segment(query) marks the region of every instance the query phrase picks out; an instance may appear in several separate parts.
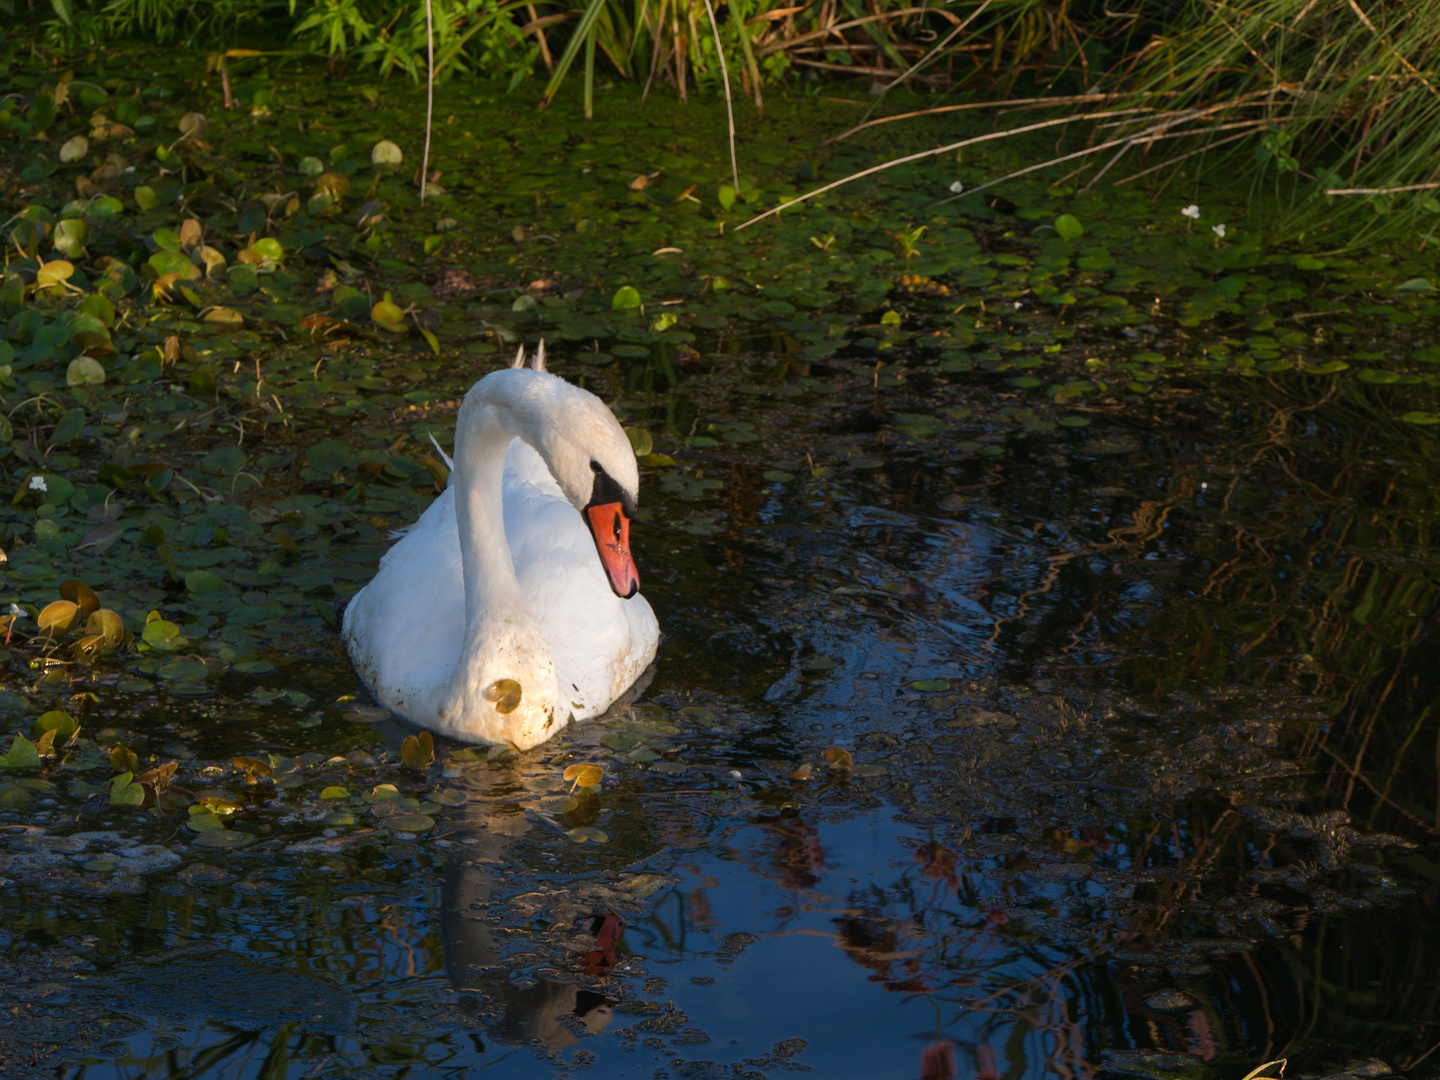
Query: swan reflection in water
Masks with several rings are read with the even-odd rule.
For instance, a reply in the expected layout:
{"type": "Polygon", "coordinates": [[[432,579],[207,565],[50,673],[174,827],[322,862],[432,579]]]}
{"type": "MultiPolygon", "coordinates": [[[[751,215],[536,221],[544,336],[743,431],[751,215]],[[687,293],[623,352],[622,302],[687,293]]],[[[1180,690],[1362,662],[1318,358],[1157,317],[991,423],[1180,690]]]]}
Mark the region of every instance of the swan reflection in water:
{"type": "MultiPolygon", "coordinates": [[[[485,1011],[496,1018],[486,1023],[487,1034],[497,1042],[509,1044],[538,1040],[551,1050],[567,1049],[586,1036],[603,1032],[612,1020],[612,1004],[601,994],[571,982],[542,978],[516,980],[503,966],[504,959],[491,922],[486,918],[496,894],[495,872],[506,860],[504,849],[533,827],[520,812],[491,816],[451,838],[459,842],[447,866],[442,890],[440,919],[446,975],[459,995],[478,995],[485,1011]]],[[[481,780],[501,779],[513,782],[513,774],[481,773],[481,780]]]]}

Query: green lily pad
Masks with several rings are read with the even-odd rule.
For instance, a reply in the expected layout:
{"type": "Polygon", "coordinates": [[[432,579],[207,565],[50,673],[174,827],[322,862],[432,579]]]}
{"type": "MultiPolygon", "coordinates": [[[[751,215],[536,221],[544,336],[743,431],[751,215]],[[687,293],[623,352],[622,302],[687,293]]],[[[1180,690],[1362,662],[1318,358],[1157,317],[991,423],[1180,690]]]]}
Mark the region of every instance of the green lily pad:
{"type": "Polygon", "coordinates": [[[948,691],[951,687],[949,680],[937,679],[927,679],[923,680],[914,681],[910,684],[913,689],[924,692],[941,692],[948,691]]]}
{"type": "Polygon", "coordinates": [[[16,734],[13,739],[10,750],[0,759],[0,768],[14,769],[37,768],[41,765],[41,759],[37,747],[22,735],[16,734]]]}
{"type": "Polygon", "coordinates": [[[194,570],[187,573],[185,577],[185,583],[187,591],[202,596],[216,596],[231,592],[231,586],[221,578],[209,571],[203,570],[194,570]]]}
{"type": "Polygon", "coordinates": [[[436,823],[434,819],[424,814],[412,813],[403,813],[389,816],[384,819],[383,824],[388,828],[394,831],[411,832],[421,832],[426,831],[434,827],[436,823]]]}
{"type": "Polygon", "coordinates": [[[196,846],[214,849],[235,849],[245,846],[254,841],[255,837],[250,834],[231,829],[223,829],[200,832],[192,841],[196,846]]]}
{"type": "Polygon", "coordinates": [[[568,839],[577,844],[591,843],[600,844],[608,843],[610,838],[608,834],[594,826],[581,826],[567,831],[565,834],[568,839]]]}

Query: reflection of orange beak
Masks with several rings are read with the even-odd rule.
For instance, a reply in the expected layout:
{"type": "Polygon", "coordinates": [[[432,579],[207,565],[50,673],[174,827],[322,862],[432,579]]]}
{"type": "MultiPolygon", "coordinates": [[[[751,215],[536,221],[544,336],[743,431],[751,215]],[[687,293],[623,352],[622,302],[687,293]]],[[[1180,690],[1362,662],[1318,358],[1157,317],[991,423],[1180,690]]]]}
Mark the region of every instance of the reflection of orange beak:
{"type": "Polygon", "coordinates": [[[612,588],[617,596],[628,599],[636,594],[639,588],[638,576],[629,547],[629,522],[619,502],[587,506],[582,513],[595,541],[598,552],[612,588]]]}

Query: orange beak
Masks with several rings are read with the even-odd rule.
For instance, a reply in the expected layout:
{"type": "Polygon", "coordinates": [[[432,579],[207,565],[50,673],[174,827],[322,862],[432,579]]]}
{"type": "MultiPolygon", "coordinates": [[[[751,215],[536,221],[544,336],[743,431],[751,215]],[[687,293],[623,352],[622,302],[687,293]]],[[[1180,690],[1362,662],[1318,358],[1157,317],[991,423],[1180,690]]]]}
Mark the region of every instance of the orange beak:
{"type": "Polygon", "coordinates": [[[583,515],[595,541],[599,556],[613,590],[617,596],[627,599],[635,595],[639,590],[638,573],[634,565],[629,546],[629,520],[619,502],[586,506],[583,515]]]}

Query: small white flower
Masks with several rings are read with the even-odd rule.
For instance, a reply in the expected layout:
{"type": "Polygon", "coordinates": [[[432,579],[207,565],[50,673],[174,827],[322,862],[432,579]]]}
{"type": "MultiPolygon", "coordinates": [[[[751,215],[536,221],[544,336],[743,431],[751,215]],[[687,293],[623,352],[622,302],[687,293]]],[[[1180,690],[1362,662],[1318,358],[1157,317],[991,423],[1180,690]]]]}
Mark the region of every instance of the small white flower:
{"type": "Polygon", "coordinates": [[[17,603],[12,602],[9,606],[9,614],[14,619],[18,619],[24,617],[24,612],[17,603]]]}
{"type": "Polygon", "coordinates": [[[1223,239],[1226,234],[1226,225],[1222,223],[1212,226],[1212,231],[1218,238],[1223,239]]]}
{"type": "Polygon", "coordinates": [[[39,475],[33,475],[29,481],[29,490],[44,492],[48,492],[48,486],[43,476],[39,475]]]}
{"type": "Polygon", "coordinates": [[[1180,211],[1182,215],[1193,220],[1198,220],[1200,216],[1200,209],[1197,205],[1193,204],[1184,208],[1180,211]]]}
{"type": "Polygon", "coordinates": [[[949,187],[949,191],[956,194],[963,192],[964,186],[962,182],[956,179],[949,187]]]}

